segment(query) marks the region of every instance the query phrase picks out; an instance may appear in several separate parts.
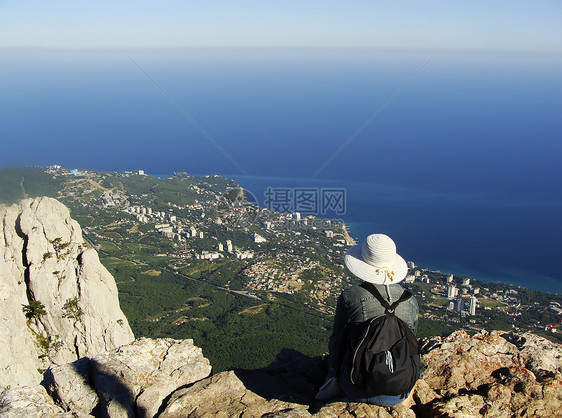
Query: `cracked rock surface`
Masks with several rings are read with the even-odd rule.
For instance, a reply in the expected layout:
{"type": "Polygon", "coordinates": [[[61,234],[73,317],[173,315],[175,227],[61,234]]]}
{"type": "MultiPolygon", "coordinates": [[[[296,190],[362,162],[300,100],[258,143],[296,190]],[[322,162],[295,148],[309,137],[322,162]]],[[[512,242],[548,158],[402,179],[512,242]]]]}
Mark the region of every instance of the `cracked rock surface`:
{"type": "Polygon", "coordinates": [[[73,363],[52,367],[46,372],[44,384],[52,395],[65,410],[82,415],[93,413],[97,415],[115,417],[147,416],[151,417],[157,414],[164,400],[177,389],[207,377],[211,371],[211,366],[198,347],[194,346],[192,340],[154,339],[141,338],[112,352],[101,354],[91,359],[84,358],[73,363]]]}
{"type": "Polygon", "coordinates": [[[126,318],[120,309],[116,284],[112,276],[100,262],[96,251],[85,244],[79,224],[70,217],[69,211],[63,204],[52,198],[43,197],[21,201],[19,205],[0,206],[0,342],[0,389],[10,386],[38,384],[42,378],[40,371],[45,369],[51,364],[64,364],[85,356],[93,356],[131,342],[134,338],[126,318]]]}
{"type": "Polygon", "coordinates": [[[562,377],[560,373],[562,365],[562,350],[560,345],[530,333],[517,335],[495,331],[491,333],[481,332],[471,337],[465,331],[458,331],[445,338],[433,338],[435,348],[423,357],[429,366],[422,385],[419,385],[417,393],[418,410],[437,416],[465,417],[470,416],[559,416],[562,409],[562,377]]]}

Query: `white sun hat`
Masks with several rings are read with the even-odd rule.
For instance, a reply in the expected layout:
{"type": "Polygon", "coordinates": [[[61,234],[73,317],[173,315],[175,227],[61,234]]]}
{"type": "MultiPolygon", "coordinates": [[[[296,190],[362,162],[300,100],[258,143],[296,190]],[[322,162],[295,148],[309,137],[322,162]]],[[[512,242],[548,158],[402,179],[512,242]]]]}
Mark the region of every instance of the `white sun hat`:
{"type": "Polygon", "coordinates": [[[389,284],[401,282],[406,276],[408,270],[406,262],[401,256],[396,253],[396,246],[393,240],[389,237],[383,234],[373,234],[368,236],[362,244],[356,245],[349,249],[345,255],[344,260],[345,264],[349,271],[362,280],[368,282],[375,284],[389,284]]]}

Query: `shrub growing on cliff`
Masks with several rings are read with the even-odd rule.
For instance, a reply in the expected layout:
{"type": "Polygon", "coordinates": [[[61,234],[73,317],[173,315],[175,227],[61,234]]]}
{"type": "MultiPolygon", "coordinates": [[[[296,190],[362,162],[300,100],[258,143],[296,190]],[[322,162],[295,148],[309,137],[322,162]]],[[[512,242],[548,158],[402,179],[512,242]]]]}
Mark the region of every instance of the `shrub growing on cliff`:
{"type": "Polygon", "coordinates": [[[40,333],[35,335],[38,345],[43,352],[44,353],[38,357],[40,358],[44,358],[50,353],[55,353],[59,351],[64,345],[63,341],[61,340],[59,335],[55,335],[54,337],[41,335],[40,333]]]}
{"type": "Polygon", "coordinates": [[[51,241],[51,243],[53,246],[58,260],[60,260],[69,254],[70,249],[68,247],[70,246],[71,242],[62,242],[62,238],[58,237],[51,241]],[[62,251],[67,250],[64,252],[62,251]]]}
{"type": "Polygon", "coordinates": [[[68,299],[63,306],[63,312],[64,310],[63,318],[68,318],[72,319],[76,321],[80,321],[84,313],[80,306],[78,305],[79,299],[78,297],[73,297],[75,298],[68,299]]]}
{"type": "Polygon", "coordinates": [[[25,314],[27,318],[31,319],[32,318],[37,318],[42,315],[46,314],[45,306],[39,301],[31,301],[30,304],[26,305],[22,305],[23,307],[22,309],[25,314]]]}

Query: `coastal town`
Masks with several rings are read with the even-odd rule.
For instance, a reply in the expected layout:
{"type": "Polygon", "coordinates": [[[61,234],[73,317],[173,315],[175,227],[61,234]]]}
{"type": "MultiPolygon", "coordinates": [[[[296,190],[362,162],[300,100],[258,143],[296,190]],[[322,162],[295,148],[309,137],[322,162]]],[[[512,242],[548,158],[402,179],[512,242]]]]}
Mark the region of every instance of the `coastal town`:
{"type": "MultiPolygon", "coordinates": [[[[329,318],[335,311],[336,300],[341,291],[355,282],[343,266],[343,253],[355,242],[343,222],[295,212],[279,212],[250,202],[244,190],[233,181],[217,176],[194,177],[180,172],[169,178],[156,178],[146,175],[143,171],[116,173],[70,170],[51,165],[45,172],[61,183],[58,197],[71,207],[78,220],[82,220],[85,238],[98,250],[108,266],[129,262],[151,267],[153,271],[169,271],[178,276],[203,281],[221,290],[265,302],[275,295],[303,296],[305,305],[329,318]]],[[[525,329],[550,335],[558,335],[562,319],[561,298],[536,292],[530,298],[528,290],[505,284],[479,282],[471,278],[425,269],[410,262],[405,284],[419,299],[421,319],[432,330],[461,328],[474,331],[484,328],[525,329]],[[540,302],[535,299],[541,294],[540,302]]]]}

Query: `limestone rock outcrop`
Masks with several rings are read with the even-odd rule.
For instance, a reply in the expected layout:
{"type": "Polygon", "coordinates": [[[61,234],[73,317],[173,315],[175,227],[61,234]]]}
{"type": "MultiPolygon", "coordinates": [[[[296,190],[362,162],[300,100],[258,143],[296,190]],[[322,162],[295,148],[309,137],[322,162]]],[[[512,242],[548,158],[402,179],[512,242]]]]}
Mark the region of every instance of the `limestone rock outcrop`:
{"type": "Polygon", "coordinates": [[[167,398],[177,390],[207,377],[211,371],[211,366],[198,347],[194,346],[192,340],[154,339],[139,338],[132,343],[92,358],[85,357],[72,363],[50,367],[45,374],[43,385],[19,387],[6,390],[0,394],[0,416],[13,417],[43,416],[56,417],[86,416],[127,417],[153,417],[158,413],[167,398]]]}
{"type": "Polygon", "coordinates": [[[64,364],[86,356],[93,356],[131,342],[134,337],[127,320],[120,308],[115,280],[100,262],[95,250],[87,246],[83,239],[80,225],[70,217],[68,209],[55,199],[43,197],[23,201],[17,205],[0,207],[0,342],[0,388],[39,384],[42,378],[42,371],[52,364],[64,364]]]}
{"type": "Polygon", "coordinates": [[[358,416],[387,417],[430,416],[463,417],[558,416],[562,408],[562,347],[541,337],[528,333],[518,335],[509,333],[484,331],[472,336],[463,331],[458,331],[445,338],[438,337],[425,340],[425,346],[430,350],[423,356],[429,367],[423,379],[419,380],[414,399],[415,403],[409,410],[403,407],[385,408],[361,403],[349,402],[342,398],[329,403],[314,402],[314,393],[323,381],[324,366],[321,358],[312,359],[293,351],[283,351],[272,365],[264,369],[221,373],[173,393],[160,416],[165,417],[189,416],[194,417],[218,416],[269,417],[354,417],[358,416]]]}
{"type": "Polygon", "coordinates": [[[10,388],[0,393],[0,416],[12,418],[32,418],[55,417],[68,418],[76,416],[70,413],[66,413],[61,407],[57,406],[52,398],[48,394],[46,390],[43,386],[36,386],[32,387],[26,386],[24,387],[10,388]]]}
{"type": "Polygon", "coordinates": [[[160,416],[162,418],[179,418],[187,416],[225,416],[260,417],[265,414],[275,413],[280,411],[299,410],[304,413],[301,405],[275,399],[268,400],[247,389],[233,371],[218,374],[195,384],[190,387],[176,391],[172,395],[166,408],[160,416]]]}
{"type": "Polygon", "coordinates": [[[343,397],[328,403],[314,401],[314,394],[323,381],[325,366],[322,358],[311,358],[292,350],[283,350],[271,365],[263,369],[227,371],[208,377],[211,367],[198,348],[190,341],[140,339],[116,350],[69,364],[51,367],[46,373],[42,386],[9,389],[0,394],[0,415],[9,417],[40,416],[44,414],[55,417],[77,416],[144,417],[231,417],[358,417],[408,417],[423,416],[463,417],[558,416],[562,406],[562,347],[532,334],[491,333],[482,332],[470,337],[465,331],[458,331],[445,338],[435,338],[425,341],[428,352],[423,356],[429,367],[417,386],[412,407],[385,408],[362,403],[350,402],[343,397]]]}
{"type": "Polygon", "coordinates": [[[165,399],[178,389],[207,377],[211,371],[210,363],[203,355],[200,348],[194,346],[192,340],[154,339],[142,338],[111,352],[104,353],[92,358],[83,358],[73,363],[52,367],[46,372],[44,384],[57,402],[65,411],[84,416],[91,414],[114,417],[146,416],[151,417],[156,415],[165,399]]]}
{"type": "Polygon", "coordinates": [[[425,409],[435,416],[465,417],[470,416],[559,416],[562,409],[562,349],[560,345],[530,333],[518,335],[496,331],[491,333],[483,332],[471,337],[465,331],[458,331],[445,338],[434,338],[429,343],[434,348],[423,357],[429,366],[423,381],[423,387],[418,392],[418,401],[421,409],[425,409]]]}

